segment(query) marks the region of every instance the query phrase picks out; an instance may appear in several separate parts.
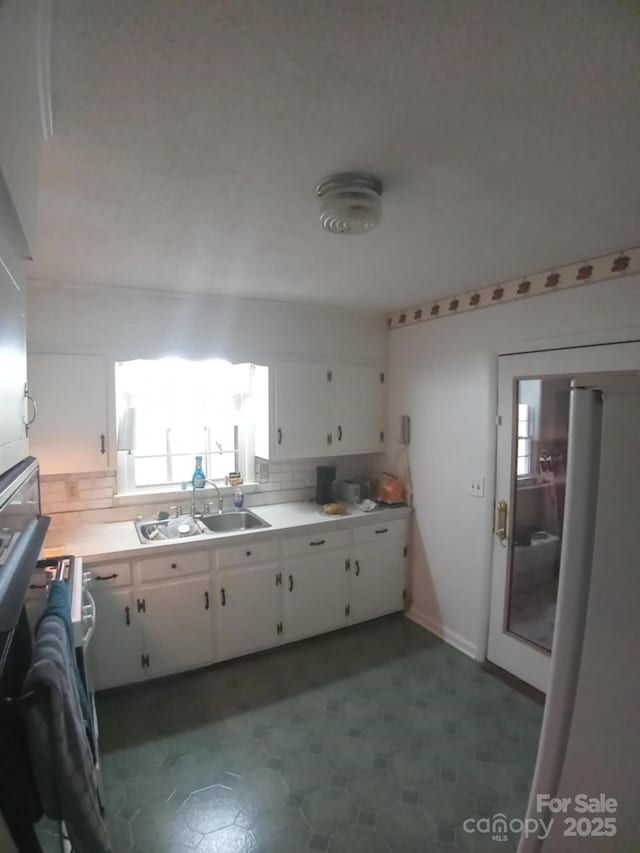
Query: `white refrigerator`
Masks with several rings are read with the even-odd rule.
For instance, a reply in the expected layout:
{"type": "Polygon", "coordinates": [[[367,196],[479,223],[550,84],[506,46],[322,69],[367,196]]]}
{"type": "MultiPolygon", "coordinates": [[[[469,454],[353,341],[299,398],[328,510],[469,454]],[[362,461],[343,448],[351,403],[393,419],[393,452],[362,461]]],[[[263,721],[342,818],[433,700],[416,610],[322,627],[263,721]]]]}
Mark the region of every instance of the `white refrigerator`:
{"type": "Polygon", "coordinates": [[[640,852],[640,373],[603,374],[574,381],[571,396],[567,496],[556,623],[551,660],[550,686],[546,701],[537,760],[527,814],[528,820],[554,820],[546,839],[542,827],[524,831],[517,853],[640,852]],[[539,795],[558,798],[540,811],[539,795]]]}

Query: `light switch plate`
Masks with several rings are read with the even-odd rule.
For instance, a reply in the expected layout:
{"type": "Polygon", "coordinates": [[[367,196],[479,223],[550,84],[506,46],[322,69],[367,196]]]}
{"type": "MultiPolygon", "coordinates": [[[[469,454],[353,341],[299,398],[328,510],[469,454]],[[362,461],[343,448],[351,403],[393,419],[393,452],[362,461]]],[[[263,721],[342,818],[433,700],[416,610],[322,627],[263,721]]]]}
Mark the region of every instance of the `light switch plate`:
{"type": "Polygon", "coordinates": [[[480,478],[471,478],[469,486],[469,491],[472,496],[481,498],[485,496],[485,478],[484,477],[480,478]]]}

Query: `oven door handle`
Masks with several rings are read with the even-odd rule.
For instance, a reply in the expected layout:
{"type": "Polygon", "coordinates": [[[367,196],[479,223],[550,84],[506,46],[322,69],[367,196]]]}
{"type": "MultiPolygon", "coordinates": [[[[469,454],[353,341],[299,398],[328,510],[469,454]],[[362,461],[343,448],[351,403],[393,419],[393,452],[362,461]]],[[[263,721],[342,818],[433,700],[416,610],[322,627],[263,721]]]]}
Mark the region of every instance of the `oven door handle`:
{"type": "Polygon", "coordinates": [[[91,612],[89,626],[86,633],[83,637],[83,648],[87,647],[95,628],[96,618],[96,606],[94,598],[88,589],[85,589],[85,594],[88,599],[91,612]]]}

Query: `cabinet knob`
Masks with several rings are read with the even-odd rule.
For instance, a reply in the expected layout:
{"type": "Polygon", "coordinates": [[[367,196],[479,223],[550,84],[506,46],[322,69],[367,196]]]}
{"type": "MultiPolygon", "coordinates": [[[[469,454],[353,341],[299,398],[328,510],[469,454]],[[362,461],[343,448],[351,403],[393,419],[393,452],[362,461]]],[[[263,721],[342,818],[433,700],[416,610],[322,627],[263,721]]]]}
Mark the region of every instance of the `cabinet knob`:
{"type": "Polygon", "coordinates": [[[171,563],[171,569],[177,569],[178,567],[177,563],[171,563]]]}
{"type": "Polygon", "coordinates": [[[247,550],[246,552],[246,556],[248,557],[251,556],[252,552],[251,550],[247,550]]]}

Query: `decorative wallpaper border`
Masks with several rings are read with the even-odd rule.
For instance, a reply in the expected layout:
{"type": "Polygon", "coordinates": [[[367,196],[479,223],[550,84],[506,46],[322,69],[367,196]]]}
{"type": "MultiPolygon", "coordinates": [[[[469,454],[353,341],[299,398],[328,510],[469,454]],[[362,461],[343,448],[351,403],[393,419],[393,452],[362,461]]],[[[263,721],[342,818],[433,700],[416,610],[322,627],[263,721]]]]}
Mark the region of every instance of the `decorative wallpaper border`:
{"type": "Polygon", "coordinates": [[[532,275],[429,302],[397,312],[387,317],[387,328],[394,329],[494,306],[521,299],[640,273],[640,246],[630,249],[551,269],[532,275]]]}

